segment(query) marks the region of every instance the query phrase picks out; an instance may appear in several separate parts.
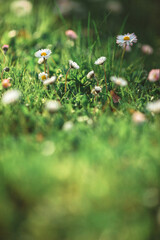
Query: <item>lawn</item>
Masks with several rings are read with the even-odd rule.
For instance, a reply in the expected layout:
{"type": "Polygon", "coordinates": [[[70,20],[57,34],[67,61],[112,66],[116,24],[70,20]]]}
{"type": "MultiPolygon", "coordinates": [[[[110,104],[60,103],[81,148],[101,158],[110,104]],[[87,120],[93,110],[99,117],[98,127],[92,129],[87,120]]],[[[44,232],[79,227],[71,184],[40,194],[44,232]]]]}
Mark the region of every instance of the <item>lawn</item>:
{"type": "MultiPolygon", "coordinates": [[[[0,240],[7,240],[135,240],[160,240],[160,107],[158,103],[160,88],[160,78],[154,75],[150,81],[149,72],[153,69],[159,69],[160,54],[159,50],[160,42],[154,15],[152,24],[153,28],[153,39],[149,31],[141,33],[140,27],[144,26],[142,21],[137,27],[132,21],[132,11],[129,18],[126,9],[118,16],[110,11],[101,15],[96,8],[94,2],[90,13],[88,11],[89,1],[86,1],[86,9],[81,9],[84,14],[80,13],[80,6],[75,5],[78,13],[67,15],[62,12],[58,0],[54,5],[52,1],[43,2],[32,1],[33,4],[17,10],[12,1],[3,2],[1,10],[0,31],[1,40],[0,69],[1,73],[0,96],[0,240]],[[117,35],[134,32],[139,40],[134,42],[129,51],[116,43],[117,35]],[[42,63],[38,63],[39,59],[34,53],[42,49],[47,49],[51,51],[47,60],[41,59],[42,63]],[[69,38],[66,34],[67,29],[73,29],[77,35],[76,39],[69,38]],[[143,44],[151,44],[153,53],[142,50],[143,44]],[[101,64],[95,64],[96,60],[102,56],[106,57],[101,64]],[[92,69],[94,73],[90,79],[87,75],[92,69]],[[156,106],[147,105],[151,102],[157,102],[156,106]],[[53,83],[44,84],[45,78],[53,83]]],[[[151,3],[147,0],[143,14],[147,14],[151,3]]],[[[152,13],[157,14],[156,7],[152,7],[152,13]]],[[[141,18],[138,10],[136,18],[141,18]]],[[[49,52],[43,50],[41,56],[49,52]]]]}

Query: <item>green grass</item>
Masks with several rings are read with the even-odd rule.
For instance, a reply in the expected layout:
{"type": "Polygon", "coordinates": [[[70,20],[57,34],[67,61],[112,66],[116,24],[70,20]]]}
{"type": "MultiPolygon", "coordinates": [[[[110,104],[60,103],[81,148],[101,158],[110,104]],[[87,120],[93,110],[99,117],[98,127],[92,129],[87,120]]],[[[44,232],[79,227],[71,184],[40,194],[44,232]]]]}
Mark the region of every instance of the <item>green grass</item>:
{"type": "MultiPolygon", "coordinates": [[[[122,51],[115,43],[116,36],[110,35],[102,38],[95,20],[89,16],[85,26],[77,20],[72,24],[65,21],[61,15],[60,18],[54,17],[49,8],[39,6],[29,17],[18,19],[10,12],[5,11],[5,22],[0,22],[1,44],[10,44],[5,65],[1,55],[0,71],[6,66],[10,66],[10,73],[4,73],[4,78],[11,77],[12,89],[19,89],[22,93],[22,99],[14,105],[5,106],[0,102],[0,206],[0,239],[5,240],[94,240],[133,240],[158,240],[160,235],[159,227],[160,221],[159,205],[160,183],[160,134],[160,115],[153,115],[145,109],[148,101],[159,99],[160,82],[150,83],[147,79],[148,73],[155,63],[148,68],[149,57],[143,56],[137,44],[132,48],[132,52],[125,54],[121,76],[128,80],[128,86],[124,88],[117,87],[116,92],[121,98],[120,104],[114,104],[110,98],[110,93],[106,94],[103,67],[94,65],[94,60],[103,55],[107,57],[105,68],[107,72],[108,90],[114,89],[114,84],[110,82],[110,76],[118,75],[122,51]],[[58,80],[55,85],[45,88],[38,78],[38,73],[43,72],[43,66],[38,65],[33,53],[42,48],[47,48],[48,44],[55,62],[50,58],[48,62],[51,75],[56,75],[58,80]],[[96,100],[90,92],[97,82],[93,80],[87,80],[86,74],[94,68],[98,80],[103,89],[96,100]],[[61,109],[56,114],[49,114],[45,109],[45,103],[49,98],[61,101],[61,109]],[[70,26],[78,33],[79,37],[74,47],[69,46],[64,33],[70,26]],[[70,58],[81,66],[79,70],[71,70],[68,79],[68,91],[64,95],[65,76],[70,58]],[[147,119],[146,123],[139,125],[132,123],[131,110],[137,110],[143,112],[147,119]],[[70,120],[73,124],[73,128],[69,131],[63,130],[63,124],[70,120]],[[19,33],[17,37],[10,39],[7,32],[15,28],[19,33]],[[80,121],[84,115],[86,120],[80,121]],[[22,33],[22,28],[25,32],[25,37],[22,33]],[[62,79],[58,78],[63,73],[62,79]]],[[[6,90],[1,87],[1,96],[6,90]]]]}

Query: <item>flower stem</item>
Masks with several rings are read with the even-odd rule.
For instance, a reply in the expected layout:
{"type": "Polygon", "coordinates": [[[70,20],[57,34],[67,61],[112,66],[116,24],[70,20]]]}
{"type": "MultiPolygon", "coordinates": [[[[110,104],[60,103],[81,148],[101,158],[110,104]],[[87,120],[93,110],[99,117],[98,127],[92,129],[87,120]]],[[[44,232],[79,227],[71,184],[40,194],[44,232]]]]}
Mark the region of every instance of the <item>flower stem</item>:
{"type": "Polygon", "coordinates": [[[107,76],[106,71],[104,66],[103,64],[103,68],[105,76],[105,80],[106,90],[106,94],[108,90],[107,85],[107,76]]]}
{"type": "Polygon", "coordinates": [[[47,63],[47,69],[48,79],[49,77],[49,65],[47,63]]]}
{"type": "Polygon", "coordinates": [[[46,59],[44,57],[44,71],[46,74],[46,59]]]}
{"type": "Polygon", "coordinates": [[[121,74],[122,66],[123,61],[125,52],[126,50],[126,44],[125,44],[123,49],[121,59],[119,71],[119,76],[121,74]]]}
{"type": "Polygon", "coordinates": [[[66,74],[65,83],[65,94],[67,90],[67,79],[69,72],[71,68],[72,67],[70,67],[67,72],[66,74]]]}

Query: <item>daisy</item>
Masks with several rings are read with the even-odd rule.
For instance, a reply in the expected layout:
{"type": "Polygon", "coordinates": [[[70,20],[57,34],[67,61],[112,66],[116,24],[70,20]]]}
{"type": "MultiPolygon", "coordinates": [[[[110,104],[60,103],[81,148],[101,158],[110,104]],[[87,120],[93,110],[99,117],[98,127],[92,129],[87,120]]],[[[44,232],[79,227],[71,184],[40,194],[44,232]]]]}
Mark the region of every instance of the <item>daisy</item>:
{"type": "Polygon", "coordinates": [[[47,85],[52,84],[56,81],[56,76],[52,76],[52,77],[48,79],[43,81],[43,85],[47,85]]]}
{"type": "Polygon", "coordinates": [[[77,32],[75,32],[72,30],[67,30],[65,33],[65,35],[71,39],[72,40],[76,40],[78,37],[76,33],[77,32]]]}
{"type": "Polygon", "coordinates": [[[69,60],[69,68],[66,74],[65,81],[65,94],[67,90],[67,79],[70,69],[79,69],[80,68],[79,65],[75,62],[71,60],[69,60]]]}
{"type": "Polygon", "coordinates": [[[11,86],[10,79],[3,79],[2,84],[3,88],[7,88],[11,86]]]}
{"type": "Polygon", "coordinates": [[[148,79],[149,81],[154,82],[159,80],[160,78],[160,69],[153,69],[149,72],[148,79]]]}
{"type": "Polygon", "coordinates": [[[99,86],[96,86],[92,89],[91,93],[94,95],[98,95],[102,90],[103,89],[99,86]]]}
{"type": "Polygon", "coordinates": [[[149,45],[142,45],[141,49],[143,53],[149,55],[153,54],[153,48],[149,45]]]}
{"type": "Polygon", "coordinates": [[[91,71],[87,74],[87,79],[90,79],[94,77],[95,75],[95,74],[93,70],[91,71]]]}
{"type": "Polygon", "coordinates": [[[99,86],[95,86],[95,88],[94,88],[96,92],[96,93],[100,93],[102,90],[103,89],[99,86]]]}
{"type": "Polygon", "coordinates": [[[4,54],[6,54],[9,48],[9,45],[6,44],[2,46],[2,51],[3,49],[4,54]]]}
{"type": "Polygon", "coordinates": [[[106,57],[103,56],[99,58],[95,61],[95,65],[103,65],[106,60],[106,57]]]}
{"type": "Polygon", "coordinates": [[[118,35],[117,38],[116,42],[119,46],[123,47],[124,46],[132,46],[134,42],[135,43],[137,42],[137,38],[135,34],[134,33],[130,34],[129,33],[122,35],[118,35]]]}
{"type": "Polygon", "coordinates": [[[35,53],[35,57],[40,58],[42,58],[42,56],[45,60],[49,58],[51,53],[52,53],[50,49],[42,49],[40,50],[35,53]]]}
{"type": "Polygon", "coordinates": [[[123,87],[128,85],[128,82],[124,79],[119,77],[113,76],[109,79],[111,79],[111,81],[118,85],[123,87]]]}
{"type": "Polygon", "coordinates": [[[95,63],[93,64],[98,65],[102,65],[103,67],[105,78],[106,91],[106,93],[108,89],[107,86],[107,75],[104,65],[105,60],[106,62],[106,57],[103,56],[99,58],[95,61],[95,63]]]}
{"type": "Polygon", "coordinates": [[[11,104],[16,102],[20,99],[21,95],[21,92],[19,90],[13,89],[14,90],[9,90],[3,94],[2,98],[2,102],[4,105],[11,104]]]}
{"type": "Polygon", "coordinates": [[[159,113],[160,111],[160,99],[158,100],[153,102],[149,102],[146,107],[148,111],[155,113],[159,113]]]}
{"type": "Polygon", "coordinates": [[[40,73],[39,72],[39,76],[38,74],[40,80],[43,82],[43,81],[47,80],[48,76],[48,74],[44,72],[40,73]]]}
{"type": "Polygon", "coordinates": [[[48,100],[45,104],[45,108],[48,112],[53,113],[57,112],[60,108],[61,106],[61,105],[58,101],[54,100],[48,100]]]}
{"type": "Polygon", "coordinates": [[[31,2],[26,0],[19,0],[17,1],[13,1],[10,6],[12,13],[13,11],[16,15],[17,16],[19,17],[27,15],[31,13],[32,9],[32,7],[33,7],[31,2]]]}
{"type": "Polygon", "coordinates": [[[73,127],[74,125],[72,121],[68,121],[64,123],[63,128],[64,131],[70,131],[73,127]]]}
{"type": "Polygon", "coordinates": [[[145,122],[146,120],[146,118],[144,114],[138,111],[135,111],[132,116],[132,121],[137,124],[140,124],[145,122]]]}
{"type": "Polygon", "coordinates": [[[70,68],[79,69],[80,68],[78,64],[75,62],[71,60],[69,60],[69,64],[70,68]]]}

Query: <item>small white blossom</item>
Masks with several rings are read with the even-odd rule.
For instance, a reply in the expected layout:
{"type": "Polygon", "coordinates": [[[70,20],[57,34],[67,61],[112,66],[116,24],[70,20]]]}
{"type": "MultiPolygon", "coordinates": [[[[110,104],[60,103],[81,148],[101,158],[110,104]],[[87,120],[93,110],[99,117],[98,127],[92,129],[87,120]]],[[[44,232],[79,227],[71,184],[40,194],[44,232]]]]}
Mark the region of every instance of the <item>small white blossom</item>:
{"type": "Polygon", "coordinates": [[[160,111],[160,99],[158,100],[153,102],[149,102],[146,107],[148,111],[155,113],[159,113],[160,111]]]}
{"type": "Polygon", "coordinates": [[[56,76],[52,76],[52,77],[44,81],[43,82],[44,86],[45,85],[53,84],[56,80],[56,76]]]}
{"type": "Polygon", "coordinates": [[[147,45],[142,45],[141,49],[143,53],[149,55],[153,54],[153,50],[154,51],[152,47],[151,46],[146,44],[147,45]]]}
{"type": "Polygon", "coordinates": [[[54,100],[48,100],[45,104],[45,108],[48,112],[53,113],[57,112],[60,108],[61,106],[61,105],[58,101],[54,100]]]}
{"type": "Polygon", "coordinates": [[[47,80],[48,76],[48,74],[44,72],[41,73],[40,72],[38,76],[39,78],[42,82],[46,80],[47,80]]]}
{"type": "Polygon", "coordinates": [[[78,69],[80,68],[78,64],[75,62],[71,60],[69,60],[69,65],[71,68],[78,69]]]}
{"type": "Polygon", "coordinates": [[[47,59],[49,58],[51,53],[52,53],[50,49],[42,49],[40,50],[35,53],[35,57],[40,58],[44,57],[42,58],[47,59]]]}
{"type": "Polygon", "coordinates": [[[102,90],[103,89],[99,86],[95,86],[95,88],[94,88],[97,93],[100,93],[102,90]]]}
{"type": "Polygon", "coordinates": [[[93,70],[91,71],[87,74],[87,79],[90,79],[94,77],[95,75],[95,74],[93,70]]]}
{"type": "Polygon", "coordinates": [[[15,30],[11,30],[8,34],[9,38],[12,38],[16,37],[17,33],[17,31],[15,30]]]}
{"type": "Polygon", "coordinates": [[[46,141],[42,144],[41,151],[44,156],[48,156],[52,155],[55,151],[56,150],[54,142],[50,141],[46,141]]]}
{"type": "Polygon", "coordinates": [[[132,116],[132,121],[137,124],[140,124],[146,122],[146,118],[144,114],[138,111],[135,111],[132,116]]]}
{"type": "Polygon", "coordinates": [[[16,15],[17,16],[19,17],[27,15],[31,13],[32,9],[32,3],[30,1],[24,0],[20,0],[16,1],[13,1],[10,6],[12,13],[13,11],[16,15]]]}
{"type": "Polygon", "coordinates": [[[106,57],[103,56],[99,58],[95,61],[95,65],[103,65],[106,60],[106,57]]]}
{"type": "Polygon", "coordinates": [[[132,46],[134,42],[135,44],[137,41],[137,37],[134,33],[130,34],[129,33],[122,35],[118,35],[117,38],[116,42],[119,46],[123,47],[124,46],[132,46]]]}
{"type": "Polygon", "coordinates": [[[63,128],[64,131],[70,131],[73,127],[74,125],[72,121],[68,121],[64,123],[63,128]]]}
{"type": "Polygon", "coordinates": [[[21,92],[19,90],[13,89],[14,90],[9,90],[4,93],[2,97],[2,103],[6,105],[6,104],[10,104],[16,102],[20,99],[21,95],[21,92]]]}
{"type": "Polygon", "coordinates": [[[123,87],[128,85],[128,83],[125,79],[118,77],[112,76],[111,79],[111,81],[118,85],[123,87]]]}
{"type": "Polygon", "coordinates": [[[98,95],[102,90],[103,89],[99,86],[96,86],[92,89],[91,93],[94,95],[98,95]]]}

